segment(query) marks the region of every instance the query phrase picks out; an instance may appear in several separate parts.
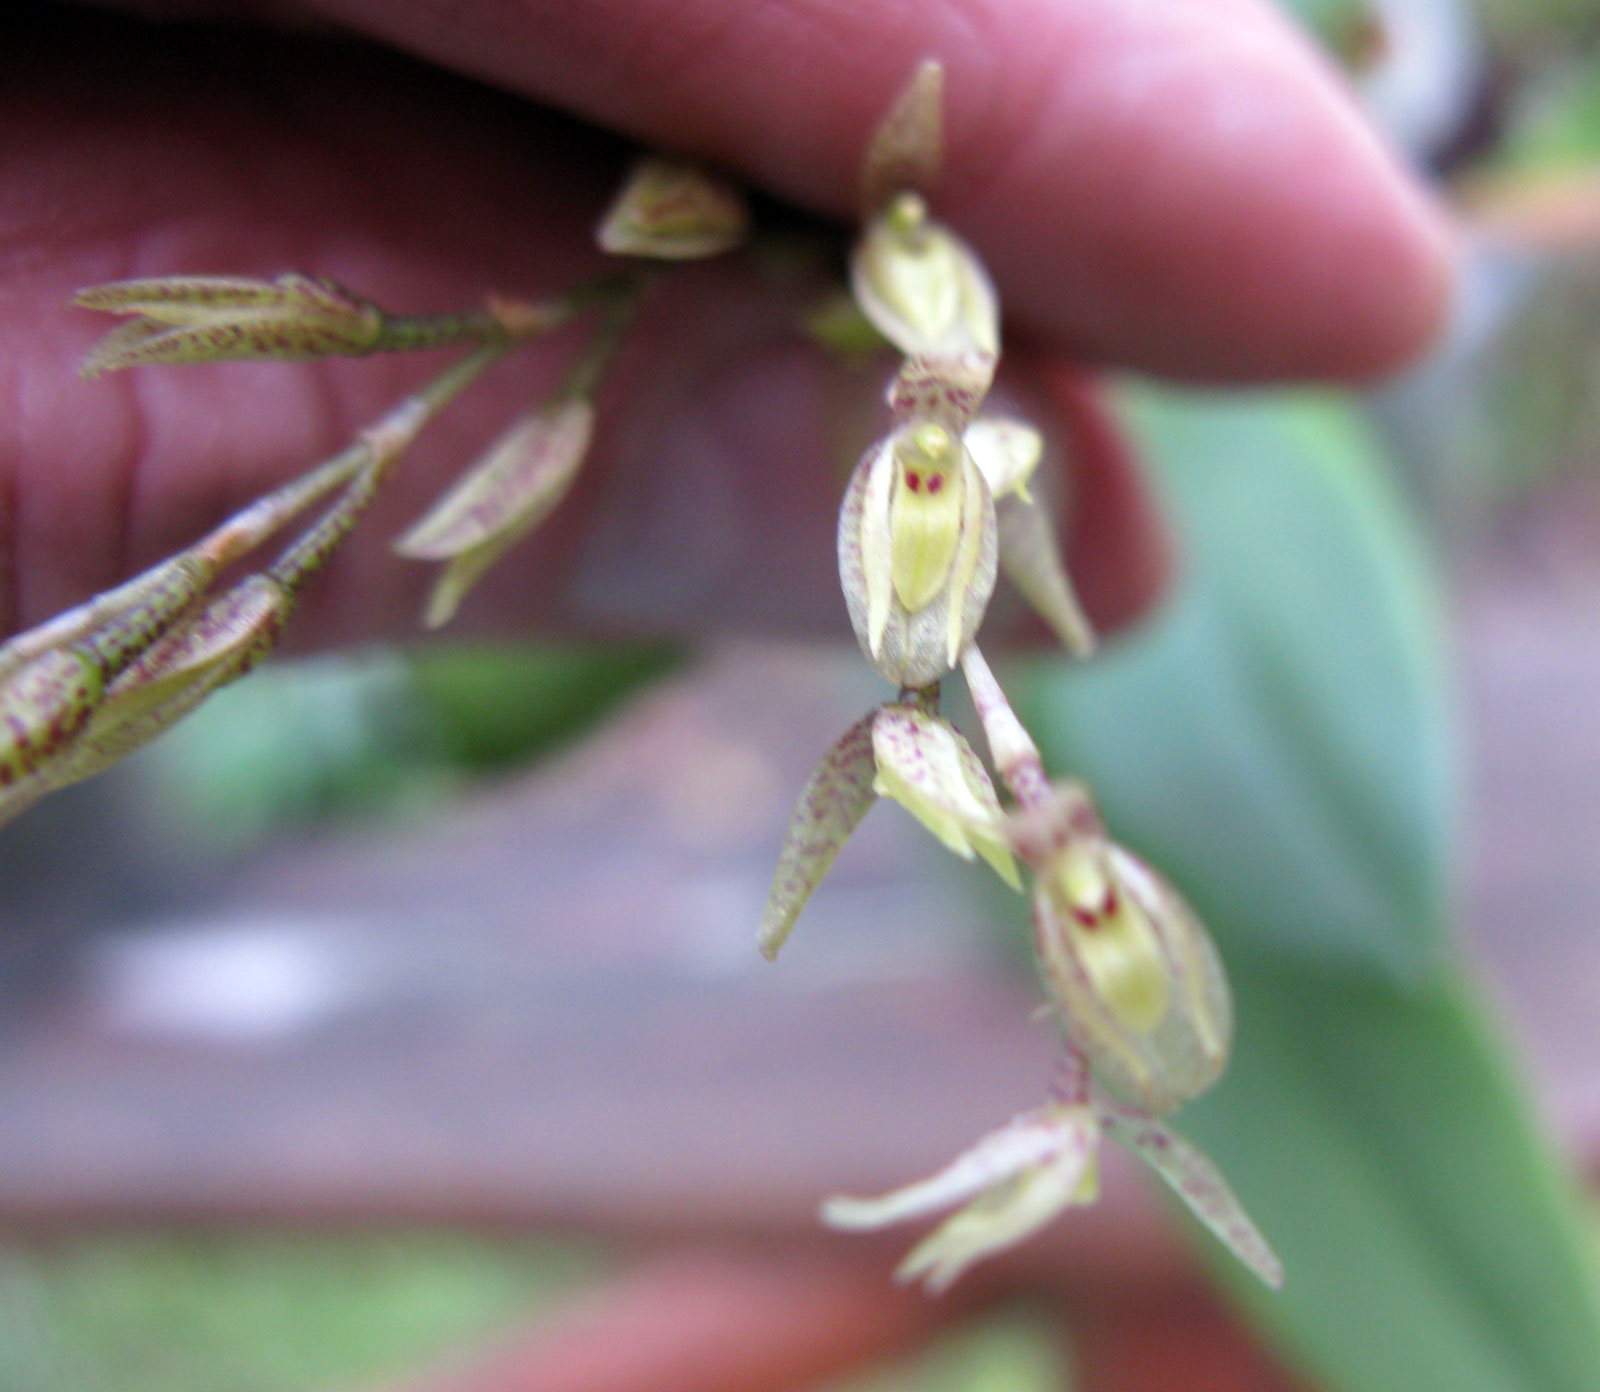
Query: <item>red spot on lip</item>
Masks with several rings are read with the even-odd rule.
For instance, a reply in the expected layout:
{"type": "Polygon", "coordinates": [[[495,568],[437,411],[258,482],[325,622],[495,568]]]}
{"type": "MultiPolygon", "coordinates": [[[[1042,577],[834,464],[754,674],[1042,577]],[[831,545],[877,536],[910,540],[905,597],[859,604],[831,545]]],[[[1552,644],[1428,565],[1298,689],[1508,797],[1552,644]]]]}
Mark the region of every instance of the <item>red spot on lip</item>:
{"type": "Polygon", "coordinates": [[[929,477],[928,482],[928,491],[930,495],[939,492],[945,480],[942,475],[934,474],[929,477]]]}
{"type": "MultiPolygon", "coordinates": [[[[914,493],[920,491],[922,483],[921,477],[917,472],[908,471],[905,476],[907,487],[914,493]]],[[[931,485],[929,491],[933,491],[931,485]]]]}

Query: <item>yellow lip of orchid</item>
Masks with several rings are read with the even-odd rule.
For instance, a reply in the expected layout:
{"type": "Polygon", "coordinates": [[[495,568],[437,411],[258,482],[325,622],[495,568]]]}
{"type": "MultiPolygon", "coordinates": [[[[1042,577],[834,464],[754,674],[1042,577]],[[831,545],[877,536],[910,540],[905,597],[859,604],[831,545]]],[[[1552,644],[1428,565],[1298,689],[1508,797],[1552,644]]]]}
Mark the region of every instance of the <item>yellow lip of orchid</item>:
{"type": "Polygon", "coordinates": [[[893,448],[895,470],[889,508],[891,578],[896,597],[912,613],[925,607],[946,587],[962,538],[965,469],[959,443],[939,424],[925,423],[912,428],[893,448]]]}
{"type": "Polygon", "coordinates": [[[1072,936],[1080,959],[1097,992],[1118,1021],[1140,1034],[1149,1034],[1161,1023],[1170,1003],[1166,964],[1156,932],[1141,902],[1120,883],[1102,848],[1079,842],[1064,849],[1054,866],[1048,892],[1055,898],[1063,931],[1072,936]]]}
{"type": "Polygon", "coordinates": [[[1015,816],[1010,825],[1011,845],[1035,872],[1034,901],[1035,944],[1042,971],[1066,1032],[1108,1086],[1156,1114],[1166,1113],[1210,1087],[1223,1071],[1231,1043],[1232,1004],[1221,962],[1206,930],[1175,889],[1145,863],[1108,838],[1081,785],[1058,784],[1048,806],[1015,816]]]}
{"type": "Polygon", "coordinates": [[[948,427],[923,421],[906,425],[867,452],[853,475],[840,510],[838,549],[841,583],[853,628],[870,663],[887,679],[902,687],[925,687],[953,668],[976,632],[993,589],[999,562],[994,504],[982,475],[948,427]],[[942,480],[930,495],[927,487],[935,476],[942,480]]]}

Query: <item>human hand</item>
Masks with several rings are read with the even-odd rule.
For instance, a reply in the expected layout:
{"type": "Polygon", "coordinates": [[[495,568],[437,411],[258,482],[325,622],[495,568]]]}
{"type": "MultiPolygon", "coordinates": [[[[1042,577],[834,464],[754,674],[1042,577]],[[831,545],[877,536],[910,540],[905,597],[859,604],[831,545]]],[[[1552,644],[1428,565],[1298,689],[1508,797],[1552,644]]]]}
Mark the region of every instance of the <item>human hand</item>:
{"type": "MultiPolygon", "coordinates": [[[[1123,619],[1159,585],[1164,551],[1126,462],[1106,437],[1066,358],[1199,378],[1361,377],[1397,364],[1424,345],[1442,318],[1451,273],[1448,227],[1368,133],[1335,79],[1271,9],[1242,0],[862,4],[610,1],[464,5],[435,0],[192,1],[124,8],[239,21],[232,30],[141,24],[48,6],[8,13],[0,238],[1,479],[0,625],[30,625],[183,545],[226,511],[328,452],[428,371],[405,359],[140,370],[85,385],[74,368],[104,324],[64,303],[81,285],[158,272],[315,270],[399,308],[447,309],[493,290],[535,294],[565,287],[594,268],[589,229],[623,165],[617,141],[531,103],[712,161],[822,215],[849,216],[861,147],[919,58],[935,54],[947,65],[947,153],[937,208],[983,255],[1000,286],[1016,392],[1047,433],[1073,442],[1077,578],[1097,618],[1123,619]],[[429,63],[491,82],[502,94],[458,81],[429,63]],[[388,56],[366,38],[410,50],[421,62],[388,56]]],[[[557,522],[483,584],[462,619],[505,628],[693,633],[733,624],[844,630],[830,552],[843,466],[879,432],[872,381],[835,371],[789,332],[805,287],[736,268],[699,267],[656,307],[601,405],[611,424],[557,522]]],[[[508,367],[439,425],[298,622],[322,640],[407,632],[429,577],[382,548],[495,425],[537,393],[537,369],[508,367]]]]}

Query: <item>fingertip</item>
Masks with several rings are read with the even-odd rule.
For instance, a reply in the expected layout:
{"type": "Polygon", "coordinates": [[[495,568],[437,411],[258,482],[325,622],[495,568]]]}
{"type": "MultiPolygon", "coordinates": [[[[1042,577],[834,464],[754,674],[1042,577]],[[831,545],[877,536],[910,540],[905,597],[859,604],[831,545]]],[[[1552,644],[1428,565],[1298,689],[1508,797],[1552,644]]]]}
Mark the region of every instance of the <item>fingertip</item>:
{"type": "MultiPolygon", "coordinates": [[[[1199,380],[1241,380],[1289,377],[1361,380],[1395,368],[1425,349],[1445,322],[1455,276],[1455,234],[1444,211],[1371,129],[1339,75],[1286,20],[1249,0],[1135,8],[1115,13],[1087,6],[1078,21],[1051,34],[1050,80],[1028,103],[1027,117],[1002,122],[1006,147],[984,159],[973,143],[997,138],[994,120],[958,122],[951,141],[960,175],[947,188],[946,212],[988,255],[1013,323],[1081,357],[1199,380]]],[[[1001,55],[996,71],[1017,73],[1046,60],[1018,49],[1001,55]]]]}

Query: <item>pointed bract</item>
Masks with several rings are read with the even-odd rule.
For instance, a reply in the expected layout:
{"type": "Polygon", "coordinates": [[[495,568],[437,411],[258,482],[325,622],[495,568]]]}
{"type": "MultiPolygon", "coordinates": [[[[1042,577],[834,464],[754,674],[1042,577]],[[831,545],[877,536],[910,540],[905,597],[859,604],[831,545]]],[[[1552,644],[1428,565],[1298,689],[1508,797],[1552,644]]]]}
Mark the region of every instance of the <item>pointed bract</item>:
{"type": "Polygon", "coordinates": [[[637,162],[595,234],[601,249],[609,253],[672,260],[697,259],[716,255],[740,245],[748,234],[749,216],[744,198],[736,188],[694,164],[650,156],[637,162]]]}
{"type": "Polygon", "coordinates": [[[952,851],[966,859],[980,854],[1012,888],[1021,890],[1021,881],[1008,845],[1005,818],[986,770],[966,740],[948,721],[909,706],[892,704],[880,708],[872,726],[872,745],[877,771],[874,785],[878,794],[899,802],[952,851]]]}
{"type": "Polygon", "coordinates": [[[863,156],[859,177],[863,216],[869,216],[893,195],[905,190],[930,190],[938,180],[943,156],[943,66],[935,59],[926,59],[915,71],[874,133],[863,156]]]}
{"type": "Polygon", "coordinates": [[[766,958],[775,958],[803,907],[827,873],[837,855],[875,799],[873,737],[874,712],[852,726],[825,755],[802,792],[787,829],[761,923],[757,946],[766,958]]]}
{"type": "Polygon", "coordinates": [[[1154,1170],[1196,1216],[1234,1255],[1274,1290],[1283,1285],[1283,1266],[1216,1167],[1200,1150],[1162,1122],[1133,1108],[1102,1106],[1098,1115],[1107,1135],[1132,1150],[1154,1170]]]}
{"type": "Polygon", "coordinates": [[[1089,656],[1097,646],[1094,630],[1081,606],[1061,556],[1051,520],[1040,502],[1013,494],[996,502],[999,569],[1047,624],[1069,654],[1079,658],[1089,656]]]}

